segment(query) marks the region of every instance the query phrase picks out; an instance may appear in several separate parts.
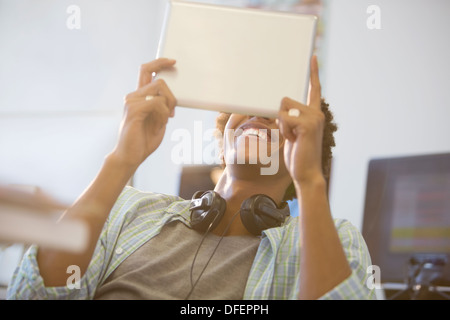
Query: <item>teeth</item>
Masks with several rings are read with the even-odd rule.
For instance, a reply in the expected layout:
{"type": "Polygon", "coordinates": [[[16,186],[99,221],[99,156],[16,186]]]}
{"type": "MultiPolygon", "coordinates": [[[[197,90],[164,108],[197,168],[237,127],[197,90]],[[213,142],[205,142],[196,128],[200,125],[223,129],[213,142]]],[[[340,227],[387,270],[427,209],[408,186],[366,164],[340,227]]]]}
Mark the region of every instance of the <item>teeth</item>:
{"type": "Polygon", "coordinates": [[[267,132],[266,134],[265,130],[263,131],[259,131],[258,134],[259,137],[264,140],[267,140],[267,132]]]}
{"type": "Polygon", "coordinates": [[[250,129],[245,129],[242,134],[244,135],[251,136],[255,136],[261,139],[266,140],[268,139],[266,130],[261,130],[253,128],[248,128],[250,129]]]}

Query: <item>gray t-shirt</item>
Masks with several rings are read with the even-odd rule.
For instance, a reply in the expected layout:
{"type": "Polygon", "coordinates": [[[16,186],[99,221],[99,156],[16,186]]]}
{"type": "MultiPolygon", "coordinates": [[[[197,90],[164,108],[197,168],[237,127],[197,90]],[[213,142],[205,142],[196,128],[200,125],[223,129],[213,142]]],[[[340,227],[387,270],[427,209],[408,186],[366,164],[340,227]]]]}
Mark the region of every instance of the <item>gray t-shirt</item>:
{"type": "MultiPolygon", "coordinates": [[[[125,260],[117,268],[97,290],[94,299],[149,299],[158,300],[185,299],[192,288],[190,274],[193,260],[204,234],[188,228],[183,222],[175,221],[164,226],[159,234],[140,247],[125,260]]],[[[228,236],[223,238],[208,265],[189,298],[194,299],[215,299],[219,300],[242,299],[250,270],[260,242],[260,237],[249,236],[228,236]]],[[[195,283],[221,238],[222,237],[209,233],[203,242],[197,256],[193,270],[193,283],[195,283]]]]}

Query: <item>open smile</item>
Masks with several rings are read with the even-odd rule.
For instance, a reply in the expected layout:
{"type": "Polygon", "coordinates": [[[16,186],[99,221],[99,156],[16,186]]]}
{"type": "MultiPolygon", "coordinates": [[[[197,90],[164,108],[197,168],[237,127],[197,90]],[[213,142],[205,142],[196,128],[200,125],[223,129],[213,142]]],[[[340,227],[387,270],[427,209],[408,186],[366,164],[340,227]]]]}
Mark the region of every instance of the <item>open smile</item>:
{"type": "MultiPolygon", "coordinates": [[[[266,141],[271,142],[272,140],[273,129],[271,129],[264,125],[260,123],[256,122],[247,122],[240,126],[237,130],[238,136],[242,135],[243,136],[253,136],[266,141]]],[[[277,129],[273,130],[276,131],[277,129]]]]}

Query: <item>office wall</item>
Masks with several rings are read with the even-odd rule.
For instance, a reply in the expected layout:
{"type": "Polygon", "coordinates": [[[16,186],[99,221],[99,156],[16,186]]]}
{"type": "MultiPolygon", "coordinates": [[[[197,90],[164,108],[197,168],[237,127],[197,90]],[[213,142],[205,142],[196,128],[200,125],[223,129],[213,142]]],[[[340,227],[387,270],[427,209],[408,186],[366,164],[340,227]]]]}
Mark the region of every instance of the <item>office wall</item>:
{"type": "Polygon", "coordinates": [[[326,24],[322,76],[324,84],[323,93],[333,108],[339,126],[331,186],[331,203],[334,216],[346,218],[361,228],[363,215],[368,160],[374,158],[446,152],[450,152],[450,127],[447,122],[450,117],[450,93],[448,89],[450,82],[450,43],[448,39],[450,2],[445,0],[380,0],[374,1],[356,0],[327,1],[326,24]],[[370,5],[377,5],[380,10],[381,29],[368,29],[367,20],[372,14],[365,12],[370,5]]]}
{"type": "MultiPolygon", "coordinates": [[[[12,184],[36,185],[68,204],[73,202],[95,176],[106,154],[112,150],[116,141],[123,110],[123,97],[135,89],[140,64],[155,58],[166,2],[162,0],[98,0],[94,1],[82,0],[71,1],[61,0],[0,0],[0,183],[12,184]]],[[[152,161],[143,165],[135,180],[136,185],[145,189],[173,193],[177,191],[177,167],[164,157],[168,149],[163,148],[152,161]],[[149,167],[159,169],[146,171],[149,167]]],[[[180,111],[170,122],[169,128],[177,128],[196,120],[210,119],[210,113],[201,111],[189,113],[180,111]]],[[[170,143],[171,129],[166,136],[170,143]]]]}

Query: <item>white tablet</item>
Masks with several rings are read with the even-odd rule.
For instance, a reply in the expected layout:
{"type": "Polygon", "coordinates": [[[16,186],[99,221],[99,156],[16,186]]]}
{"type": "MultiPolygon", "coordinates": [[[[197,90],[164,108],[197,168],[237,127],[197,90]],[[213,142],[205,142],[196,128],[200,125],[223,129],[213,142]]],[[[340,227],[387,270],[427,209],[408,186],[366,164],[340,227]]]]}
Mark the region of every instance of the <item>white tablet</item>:
{"type": "Polygon", "coordinates": [[[309,73],[310,61],[314,46],[317,16],[214,5],[209,4],[175,1],[169,1],[158,50],[157,57],[165,57],[178,60],[172,69],[159,72],[158,76],[166,81],[178,101],[178,106],[269,117],[277,117],[282,98],[286,96],[306,104],[309,85],[309,73]]]}

